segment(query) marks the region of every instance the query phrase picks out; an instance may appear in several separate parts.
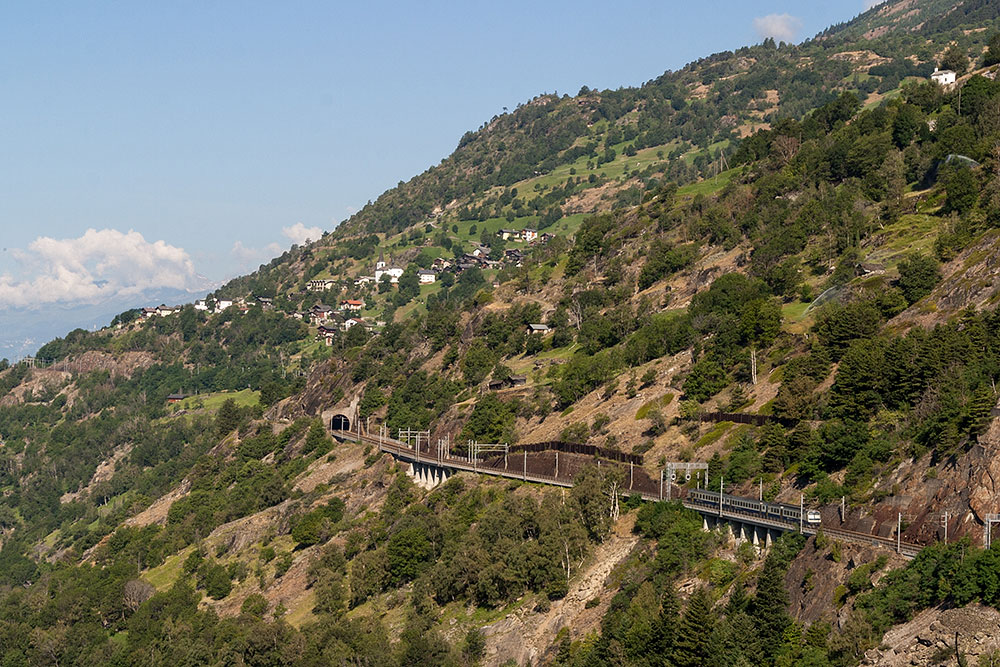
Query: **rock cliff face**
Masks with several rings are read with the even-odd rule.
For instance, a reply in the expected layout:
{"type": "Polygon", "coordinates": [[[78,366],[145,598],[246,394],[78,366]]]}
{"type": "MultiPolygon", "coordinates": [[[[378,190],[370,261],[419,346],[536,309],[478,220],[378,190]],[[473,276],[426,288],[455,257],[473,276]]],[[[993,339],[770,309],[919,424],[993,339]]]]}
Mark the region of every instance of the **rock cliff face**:
{"type": "Polygon", "coordinates": [[[979,521],[983,521],[986,514],[1000,512],[1000,453],[1000,419],[994,418],[985,437],[981,439],[981,443],[972,453],[977,460],[976,472],[973,476],[969,497],[970,507],[979,521]]]}
{"type": "Polygon", "coordinates": [[[926,610],[907,623],[894,628],[886,634],[880,646],[867,652],[861,664],[870,667],[901,667],[913,665],[956,664],[955,648],[957,635],[958,650],[968,665],[1000,665],[1000,612],[992,608],[974,604],[958,609],[932,609],[926,610]]]}
{"type": "MultiPolygon", "coordinates": [[[[884,537],[895,537],[898,517],[902,515],[903,541],[924,545],[947,539],[951,541],[966,535],[976,544],[983,544],[986,514],[1000,513],[1000,419],[995,416],[987,429],[973,445],[950,456],[938,456],[933,453],[899,463],[891,475],[878,483],[875,496],[884,495],[884,500],[847,508],[847,516],[840,522],[839,508],[831,504],[823,508],[824,523],[884,537]]],[[[1000,409],[994,407],[994,415],[1000,414],[1000,409]]]]}
{"type": "Polygon", "coordinates": [[[859,545],[827,539],[825,545],[818,547],[815,538],[810,538],[804,548],[791,563],[785,576],[785,587],[789,594],[789,611],[795,619],[805,624],[821,621],[830,622],[834,627],[843,628],[851,612],[850,605],[838,606],[838,588],[858,566],[876,561],[881,555],[889,557],[884,567],[873,572],[872,581],[876,582],[889,570],[905,566],[905,558],[875,547],[859,545]]]}
{"type": "Polygon", "coordinates": [[[925,544],[945,538],[944,516],[947,511],[947,535],[949,540],[967,535],[976,543],[982,543],[986,515],[1000,512],[1000,419],[994,418],[985,433],[967,450],[950,457],[934,460],[930,454],[919,460],[900,466],[886,485],[898,491],[893,506],[884,505],[871,517],[882,526],[891,528],[897,511],[902,513],[905,526],[903,540],[925,544]]]}
{"type": "Polygon", "coordinates": [[[60,362],[53,367],[54,369],[75,374],[82,374],[100,370],[106,371],[111,375],[129,378],[138,371],[143,370],[156,363],[156,357],[151,353],[144,351],[129,351],[118,354],[113,354],[96,351],[88,351],[60,362]]]}

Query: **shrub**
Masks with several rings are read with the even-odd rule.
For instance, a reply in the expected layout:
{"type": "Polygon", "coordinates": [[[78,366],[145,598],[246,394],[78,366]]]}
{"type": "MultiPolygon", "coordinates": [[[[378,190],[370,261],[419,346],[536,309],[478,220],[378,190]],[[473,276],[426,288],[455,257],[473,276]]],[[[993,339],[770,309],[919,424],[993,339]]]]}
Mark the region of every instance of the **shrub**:
{"type": "Polygon", "coordinates": [[[602,433],[611,420],[609,416],[605,413],[600,413],[594,417],[591,424],[591,431],[594,433],[602,433]]]}
{"type": "Polygon", "coordinates": [[[318,508],[306,514],[296,523],[291,532],[292,537],[300,547],[309,546],[324,542],[332,536],[334,524],[340,521],[343,516],[344,502],[338,498],[334,498],[326,506],[318,508]]]}
{"type": "Polygon", "coordinates": [[[561,431],[559,439],[565,442],[582,443],[586,443],[590,436],[590,430],[584,422],[572,422],[561,431]]]}
{"type": "Polygon", "coordinates": [[[485,653],[486,642],[484,633],[478,628],[471,628],[466,634],[462,648],[462,655],[468,659],[470,663],[475,663],[482,659],[485,653]]]}
{"type": "Polygon", "coordinates": [[[702,402],[712,397],[724,388],[728,383],[728,379],[724,370],[717,362],[707,359],[703,359],[694,365],[683,386],[686,399],[702,402]]]}
{"type": "Polygon", "coordinates": [[[243,602],[241,606],[241,613],[255,617],[259,619],[265,615],[269,605],[267,599],[259,593],[255,593],[248,596],[243,602]]]}
{"type": "Polygon", "coordinates": [[[278,556],[275,562],[275,577],[279,578],[285,574],[289,570],[293,562],[292,554],[286,552],[278,556]]]}
{"type": "Polygon", "coordinates": [[[900,262],[898,267],[900,274],[898,284],[907,302],[911,305],[931,292],[934,287],[940,279],[938,264],[932,257],[919,254],[915,254],[900,262]]]}
{"type": "Polygon", "coordinates": [[[201,580],[208,595],[215,600],[220,600],[226,597],[232,591],[232,584],[229,572],[227,568],[217,563],[203,565],[201,580]]]}

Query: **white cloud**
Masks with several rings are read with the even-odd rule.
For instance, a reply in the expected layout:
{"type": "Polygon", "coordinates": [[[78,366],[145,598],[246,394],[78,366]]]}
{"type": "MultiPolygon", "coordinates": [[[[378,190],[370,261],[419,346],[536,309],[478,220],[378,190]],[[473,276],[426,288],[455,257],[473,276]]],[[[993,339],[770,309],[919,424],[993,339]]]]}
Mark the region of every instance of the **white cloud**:
{"type": "Polygon", "coordinates": [[[0,275],[0,306],[27,307],[58,303],[96,303],[107,298],[137,294],[147,289],[158,288],[189,289],[195,287],[198,280],[192,261],[184,249],[169,245],[162,240],[150,243],[139,233],[132,230],[126,233],[111,229],[88,229],[82,237],[71,239],[37,238],[26,250],[14,249],[12,254],[22,266],[27,279],[19,280],[9,274],[0,275]]]}
{"type": "Polygon", "coordinates": [[[284,249],[278,243],[271,243],[262,248],[255,248],[244,245],[241,241],[237,240],[234,244],[231,250],[232,255],[239,261],[241,270],[250,270],[254,269],[262,263],[266,262],[283,253],[284,249]]]}
{"type": "Polygon", "coordinates": [[[315,241],[320,239],[323,234],[323,230],[318,227],[306,227],[302,222],[298,222],[291,226],[282,228],[282,233],[294,243],[299,245],[303,245],[308,241],[315,241]]]}
{"type": "Polygon", "coordinates": [[[237,240],[234,244],[231,250],[232,255],[242,263],[246,263],[255,260],[261,256],[261,250],[259,249],[248,247],[241,241],[237,240]]]}
{"type": "Polygon", "coordinates": [[[778,41],[793,42],[802,26],[802,20],[785,12],[784,14],[771,14],[766,16],[754,18],[753,22],[754,28],[761,38],[772,38],[778,41]]]}
{"type": "Polygon", "coordinates": [[[887,0],[864,0],[864,5],[865,11],[872,9],[872,8],[884,3],[887,0]]]}

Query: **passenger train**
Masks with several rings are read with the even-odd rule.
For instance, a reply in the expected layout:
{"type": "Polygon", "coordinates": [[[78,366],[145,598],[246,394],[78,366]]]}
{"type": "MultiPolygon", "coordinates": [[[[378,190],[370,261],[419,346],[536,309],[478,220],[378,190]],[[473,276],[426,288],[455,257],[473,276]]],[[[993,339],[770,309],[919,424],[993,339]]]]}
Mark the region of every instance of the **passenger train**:
{"type": "MultiPolygon", "coordinates": [[[[775,521],[798,524],[800,518],[800,507],[778,503],[771,503],[742,497],[722,494],[722,509],[733,513],[750,514],[775,521]]],[[[700,489],[688,490],[687,502],[708,508],[719,508],[719,492],[700,489]]],[[[820,511],[811,509],[805,511],[804,523],[814,526],[821,524],[820,511]]]]}

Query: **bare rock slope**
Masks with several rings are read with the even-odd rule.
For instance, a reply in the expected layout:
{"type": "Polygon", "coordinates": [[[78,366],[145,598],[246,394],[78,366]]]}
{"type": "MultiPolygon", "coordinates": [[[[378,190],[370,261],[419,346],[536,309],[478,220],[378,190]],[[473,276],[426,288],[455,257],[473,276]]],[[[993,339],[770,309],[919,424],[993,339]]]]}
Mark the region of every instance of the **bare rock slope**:
{"type": "Polygon", "coordinates": [[[991,662],[982,663],[979,657],[1000,651],[1000,612],[992,608],[974,604],[962,608],[942,610],[938,608],[926,610],[907,623],[894,628],[887,633],[879,647],[869,650],[861,664],[866,666],[899,667],[914,665],[955,664],[954,650],[956,633],[958,637],[958,649],[965,657],[968,664],[996,664],[991,662]]]}

